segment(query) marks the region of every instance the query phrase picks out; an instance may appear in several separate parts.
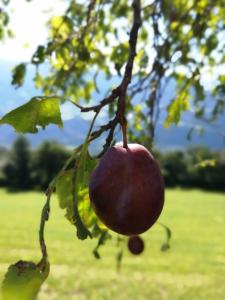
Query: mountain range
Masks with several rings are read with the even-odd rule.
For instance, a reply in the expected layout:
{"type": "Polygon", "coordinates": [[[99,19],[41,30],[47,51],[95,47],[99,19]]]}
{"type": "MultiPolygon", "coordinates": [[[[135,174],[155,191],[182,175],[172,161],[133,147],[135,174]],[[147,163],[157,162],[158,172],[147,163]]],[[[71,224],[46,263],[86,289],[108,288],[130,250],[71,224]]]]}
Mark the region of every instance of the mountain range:
{"type": "MultiPolygon", "coordinates": [[[[182,148],[197,145],[202,145],[207,146],[212,149],[225,149],[225,143],[224,136],[225,120],[224,116],[220,117],[215,124],[211,125],[207,123],[199,123],[190,112],[183,113],[182,120],[178,126],[172,126],[168,129],[165,129],[162,124],[163,113],[156,128],[156,133],[155,144],[159,149],[182,148]],[[198,129],[193,131],[191,140],[187,140],[188,133],[193,126],[198,129]],[[204,134],[198,133],[199,124],[204,130],[204,134]]],[[[27,134],[26,136],[33,147],[35,147],[45,140],[56,140],[61,143],[68,146],[74,146],[82,143],[87,132],[90,121],[87,117],[85,120],[77,110],[73,115],[69,106],[64,106],[62,110],[63,110],[64,127],[61,129],[54,125],[50,125],[44,130],[40,129],[39,134],[27,134]]],[[[12,63],[0,62],[0,113],[0,117],[9,111],[28,101],[31,97],[42,94],[34,86],[32,80],[34,72],[33,68],[28,68],[27,80],[22,88],[16,89],[10,85],[11,75],[12,63]]],[[[0,146],[10,146],[17,136],[13,128],[7,125],[2,125],[0,128],[0,146]]],[[[101,140],[95,143],[95,148],[99,148],[102,142],[101,140]]],[[[170,94],[174,86],[169,86],[166,94],[170,94]]]]}

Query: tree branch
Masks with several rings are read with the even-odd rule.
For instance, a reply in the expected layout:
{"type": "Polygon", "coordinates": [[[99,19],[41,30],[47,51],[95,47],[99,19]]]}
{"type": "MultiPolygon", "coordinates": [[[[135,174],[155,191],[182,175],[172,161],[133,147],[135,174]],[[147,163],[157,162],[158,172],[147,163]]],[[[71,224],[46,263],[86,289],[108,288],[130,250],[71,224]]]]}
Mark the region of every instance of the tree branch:
{"type": "Polygon", "coordinates": [[[126,106],[126,98],[127,90],[128,86],[131,81],[134,59],[136,55],[136,47],[138,35],[138,31],[141,26],[141,7],[140,0],[134,0],[132,4],[133,10],[133,24],[130,32],[129,43],[129,55],[128,60],[126,64],[125,71],[122,81],[119,86],[112,90],[111,94],[107,97],[103,99],[96,105],[88,107],[84,107],[72,101],[71,102],[80,109],[81,112],[88,112],[92,111],[95,112],[99,112],[105,106],[109,104],[118,99],[117,109],[115,118],[107,124],[103,126],[97,131],[93,132],[90,137],[89,142],[97,138],[105,131],[109,130],[109,133],[102,151],[100,155],[104,153],[110,145],[112,141],[115,128],[119,122],[122,128],[123,140],[123,146],[127,149],[126,124],[125,112],[126,106]]]}
{"type": "Polygon", "coordinates": [[[112,90],[111,94],[107,97],[101,100],[98,105],[96,105],[88,107],[84,107],[72,101],[71,100],[72,104],[73,104],[79,108],[81,112],[88,112],[92,111],[96,112],[99,111],[105,106],[109,104],[115,100],[118,96],[120,92],[120,86],[118,86],[118,87],[112,90]]]}
{"type": "Polygon", "coordinates": [[[130,48],[129,53],[129,57],[126,65],[125,72],[122,82],[120,86],[120,92],[118,102],[118,107],[117,114],[122,128],[123,138],[123,144],[124,148],[127,148],[126,127],[125,108],[126,110],[126,98],[127,90],[128,86],[131,81],[133,66],[134,59],[136,55],[136,48],[138,33],[138,31],[141,25],[141,7],[140,0],[134,0],[132,4],[134,16],[133,25],[130,33],[129,44],[130,48]]]}

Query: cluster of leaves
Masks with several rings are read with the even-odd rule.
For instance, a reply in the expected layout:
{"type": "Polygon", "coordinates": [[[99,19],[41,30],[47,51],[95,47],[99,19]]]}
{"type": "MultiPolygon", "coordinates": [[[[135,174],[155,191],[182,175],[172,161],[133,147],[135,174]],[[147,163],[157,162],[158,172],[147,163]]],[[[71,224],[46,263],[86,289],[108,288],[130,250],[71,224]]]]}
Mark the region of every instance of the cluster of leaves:
{"type": "MultiPolygon", "coordinates": [[[[210,1],[154,1],[150,4],[146,1],[142,1],[142,27],[140,31],[137,49],[136,65],[134,69],[133,82],[129,89],[127,110],[136,117],[131,118],[131,137],[144,128],[150,137],[154,139],[154,129],[159,117],[162,107],[166,108],[167,114],[164,125],[168,128],[171,123],[179,123],[183,111],[191,109],[197,118],[203,118],[212,121],[224,112],[224,76],[220,76],[216,66],[223,64],[225,60],[223,36],[225,32],[225,24],[224,19],[225,9],[222,0],[210,1]],[[218,75],[211,93],[213,97],[206,102],[206,88],[203,84],[203,74],[210,71],[218,75]],[[165,104],[161,103],[167,86],[171,82],[175,83],[175,90],[168,98],[165,104]],[[143,103],[140,110],[135,109],[138,100],[143,103]],[[206,106],[211,108],[206,110],[206,106]]],[[[128,36],[127,31],[132,11],[130,3],[126,1],[90,1],[88,6],[81,2],[69,1],[67,9],[61,15],[52,17],[48,22],[49,34],[48,42],[38,47],[31,60],[37,71],[34,80],[37,87],[42,89],[45,96],[58,95],[62,101],[69,100],[76,103],[84,101],[89,102],[95,91],[99,91],[99,83],[115,76],[121,77],[128,54],[128,36]],[[49,71],[47,75],[41,73],[39,66],[43,64],[48,65],[49,71]]],[[[22,63],[14,69],[12,84],[20,87],[24,81],[27,64],[22,63]]],[[[114,101],[109,107],[109,113],[115,112],[116,103],[114,101]]]]}
{"type": "Polygon", "coordinates": [[[184,110],[194,110],[196,118],[205,118],[209,121],[215,120],[218,116],[224,112],[224,106],[223,79],[219,74],[217,66],[224,63],[224,40],[217,37],[224,35],[225,26],[223,17],[225,12],[224,8],[223,1],[172,1],[155,1],[144,9],[144,18],[143,27],[150,28],[146,42],[149,40],[148,57],[154,57],[149,71],[145,75],[141,74],[137,74],[138,78],[135,84],[131,96],[143,91],[143,103],[146,103],[142,110],[145,116],[150,114],[145,120],[143,128],[149,128],[153,137],[155,131],[153,130],[163,106],[166,107],[167,113],[164,123],[167,128],[172,123],[178,123],[184,110]],[[203,84],[203,74],[210,71],[218,76],[214,88],[211,93],[214,97],[206,99],[206,88],[203,84]],[[161,103],[163,98],[163,94],[170,82],[175,82],[174,93],[164,96],[168,98],[165,104],[161,103]]]}
{"type": "Polygon", "coordinates": [[[82,240],[89,238],[100,236],[101,237],[108,229],[100,223],[92,210],[89,198],[88,187],[90,179],[90,175],[96,163],[96,162],[90,155],[88,151],[88,143],[94,126],[95,118],[94,118],[90,126],[90,128],[83,144],[75,149],[59,173],[52,181],[49,186],[49,190],[46,192],[49,197],[54,189],[59,199],[59,206],[66,211],[65,217],[74,225],[76,226],[77,233],[77,237],[82,240]]]}
{"type": "Polygon", "coordinates": [[[86,239],[87,237],[91,237],[96,230],[96,226],[100,230],[101,225],[99,224],[97,219],[91,208],[90,203],[87,186],[88,182],[86,182],[88,175],[90,174],[90,170],[88,170],[89,165],[93,163],[89,160],[86,155],[85,160],[85,165],[79,166],[79,168],[84,168],[82,176],[86,178],[80,178],[80,169],[77,173],[77,164],[80,156],[76,156],[76,161],[74,166],[62,172],[57,176],[56,181],[56,192],[58,196],[59,200],[59,204],[61,208],[66,210],[65,216],[71,223],[77,227],[77,234],[78,238],[82,239],[86,239]],[[76,207],[73,206],[77,203],[76,207]],[[81,181],[85,180],[85,182],[81,181]]]}

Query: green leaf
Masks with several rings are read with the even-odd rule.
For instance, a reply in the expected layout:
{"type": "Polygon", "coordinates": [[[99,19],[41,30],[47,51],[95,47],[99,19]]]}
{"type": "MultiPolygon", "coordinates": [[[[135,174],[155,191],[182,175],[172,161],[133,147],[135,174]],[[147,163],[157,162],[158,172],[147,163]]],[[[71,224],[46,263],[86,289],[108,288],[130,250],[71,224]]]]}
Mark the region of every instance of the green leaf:
{"type": "Polygon", "coordinates": [[[74,170],[70,169],[61,173],[56,179],[56,184],[55,182],[56,187],[56,191],[59,201],[59,205],[61,209],[66,209],[66,213],[65,217],[73,224],[75,224],[74,220],[73,205],[73,199],[72,186],[73,174],[74,170]]]}
{"type": "Polygon", "coordinates": [[[88,236],[91,237],[91,234],[82,220],[79,213],[78,206],[79,200],[77,196],[74,192],[74,175],[75,171],[74,169],[70,169],[61,173],[56,179],[56,192],[58,196],[60,208],[65,209],[66,209],[66,213],[65,216],[72,224],[76,226],[77,230],[77,235],[79,239],[86,239],[88,236]],[[76,199],[73,198],[76,197],[76,199]]]}
{"type": "Polygon", "coordinates": [[[217,37],[214,32],[206,41],[206,53],[209,55],[212,51],[213,50],[216,48],[219,42],[217,37]]]}
{"type": "MultiPolygon", "coordinates": [[[[95,228],[94,232],[92,229],[92,236],[97,236],[100,232],[101,234],[102,226],[102,225],[97,223],[99,223],[99,222],[91,206],[91,204],[89,196],[89,189],[87,188],[85,188],[79,192],[78,199],[78,210],[82,220],[88,229],[89,228],[95,228]],[[97,226],[99,231],[97,235],[96,233],[96,226],[97,226]]],[[[106,229],[105,225],[102,229],[106,229]]]]}
{"type": "Polygon", "coordinates": [[[53,16],[50,21],[50,33],[52,37],[55,37],[57,34],[57,37],[64,40],[65,39],[66,39],[71,32],[73,28],[73,23],[71,19],[67,16],[66,15],[64,16],[53,16]]]}
{"type": "Polygon", "coordinates": [[[158,223],[161,227],[162,225],[163,230],[164,229],[166,236],[166,240],[161,246],[161,251],[164,252],[170,249],[170,241],[172,236],[172,232],[170,228],[164,224],[163,224],[159,222],[158,223]]]}
{"type": "Polygon", "coordinates": [[[215,121],[218,116],[223,114],[225,109],[225,100],[223,99],[217,99],[217,102],[216,102],[214,107],[213,107],[211,119],[211,120],[215,121]]]}
{"type": "Polygon", "coordinates": [[[196,102],[200,101],[205,99],[205,93],[204,88],[201,84],[199,79],[198,81],[194,82],[193,86],[195,91],[195,97],[194,97],[196,102]]]}
{"type": "Polygon", "coordinates": [[[70,206],[72,203],[72,197],[73,199],[72,192],[72,184],[73,170],[71,169],[61,173],[57,178],[56,181],[56,190],[59,200],[59,204],[60,208],[64,209],[70,207],[70,206]]]}
{"type": "Polygon", "coordinates": [[[117,271],[120,272],[122,263],[123,253],[123,249],[120,249],[116,256],[116,261],[117,271]]]}
{"type": "Polygon", "coordinates": [[[161,246],[161,251],[164,252],[170,249],[170,245],[167,243],[163,243],[161,246]]]}
{"type": "Polygon", "coordinates": [[[15,264],[9,267],[2,284],[2,288],[1,292],[2,300],[35,300],[42,284],[48,276],[49,272],[49,263],[47,262],[44,269],[42,269],[34,263],[24,261],[20,261],[15,264]]]}
{"type": "Polygon", "coordinates": [[[27,103],[15,109],[8,113],[0,120],[0,124],[8,124],[14,127],[17,132],[28,133],[34,133],[38,132],[37,126],[41,126],[43,128],[50,124],[56,124],[60,127],[62,127],[62,123],[59,105],[59,99],[55,97],[44,98],[34,97],[27,103]]]}
{"type": "Polygon", "coordinates": [[[181,115],[182,111],[188,110],[190,106],[189,101],[189,97],[186,91],[185,91],[180,94],[168,105],[167,110],[168,114],[166,119],[165,120],[164,125],[167,129],[172,123],[178,124],[178,123],[180,120],[181,115]]]}
{"type": "Polygon", "coordinates": [[[12,81],[11,83],[17,87],[19,87],[23,85],[26,73],[26,65],[23,63],[22,63],[18,65],[13,69],[12,74],[12,81]]]}
{"type": "Polygon", "coordinates": [[[44,46],[38,46],[38,47],[32,58],[32,63],[35,64],[40,64],[44,62],[45,60],[46,51],[44,46]]]}
{"type": "Polygon", "coordinates": [[[93,253],[96,259],[100,259],[101,257],[99,253],[99,248],[103,245],[104,245],[107,240],[112,238],[111,237],[111,236],[108,232],[108,230],[103,230],[105,231],[102,231],[98,241],[97,245],[93,251],[93,253]]]}
{"type": "MultiPolygon", "coordinates": [[[[74,209],[74,215],[75,223],[77,230],[77,237],[82,240],[83,240],[89,237],[92,238],[91,232],[89,231],[83,222],[81,218],[79,212],[77,204],[74,209]]],[[[76,198],[76,203],[78,202],[76,198]]]]}
{"type": "Polygon", "coordinates": [[[195,167],[203,168],[210,167],[215,167],[216,165],[216,160],[214,159],[207,159],[203,160],[196,164],[195,167]]]}

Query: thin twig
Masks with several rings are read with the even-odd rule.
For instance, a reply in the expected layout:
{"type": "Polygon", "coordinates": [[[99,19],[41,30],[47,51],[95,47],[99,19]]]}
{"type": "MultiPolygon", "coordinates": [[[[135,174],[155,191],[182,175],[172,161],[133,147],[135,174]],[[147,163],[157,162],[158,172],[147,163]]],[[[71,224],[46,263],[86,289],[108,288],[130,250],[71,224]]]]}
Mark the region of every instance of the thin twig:
{"type": "Polygon", "coordinates": [[[99,104],[92,106],[88,107],[84,107],[72,101],[70,102],[79,108],[81,112],[88,112],[92,111],[97,112],[99,109],[99,111],[105,106],[113,102],[118,96],[120,92],[120,86],[118,86],[118,87],[112,90],[111,94],[107,97],[103,98],[99,103],[99,104]]]}
{"type": "Polygon", "coordinates": [[[46,222],[48,220],[49,216],[50,208],[50,204],[51,192],[50,192],[47,197],[46,203],[45,204],[42,210],[41,219],[40,227],[39,232],[39,241],[42,254],[42,258],[44,261],[46,260],[48,255],[47,254],[47,250],[44,238],[45,221],[46,222]]]}

